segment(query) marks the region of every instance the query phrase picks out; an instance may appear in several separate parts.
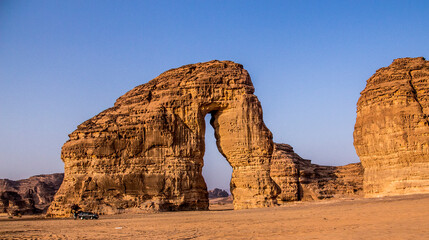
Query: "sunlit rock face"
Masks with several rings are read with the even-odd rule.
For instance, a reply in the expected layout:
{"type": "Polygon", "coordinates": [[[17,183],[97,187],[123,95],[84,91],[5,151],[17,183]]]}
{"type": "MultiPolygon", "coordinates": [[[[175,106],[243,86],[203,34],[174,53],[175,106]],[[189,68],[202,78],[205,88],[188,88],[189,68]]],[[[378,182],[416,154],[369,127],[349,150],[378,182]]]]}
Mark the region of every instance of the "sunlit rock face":
{"type": "Polygon", "coordinates": [[[390,66],[377,70],[375,74],[367,80],[367,84],[360,97],[357,104],[357,116],[354,133],[354,145],[365,170],[364,177],[364,191],[367,196],[377,196],[416,193],[429,192],[429,127],[428,123],[429,105],[429,62],[422,58],[403,58],[394,60],[390,66]]]}
{"type": "Polygon", "coordinates": [[[254,89],[249,75],[242,65],[227,61],[212,61],[189,65],[167,71],[145,84],[136,87],[119,98],[113,106],[78,126],[77,130],[69,135],[70,139],[63,145],[61,156],[65,166],[65,177],[62,185],[50,207],[48,214],[52,216],[69,216],[71,205],[76,204],[83,209],[109,214],[122,209],[191,210],[208,209],[208,199],[207,188],[202,175],[204,149],[205,123],[204,118],[206,114],[211,114],[211,124],[215,130],[218,149],[227,160],[232,167],[231,192],[234,198],[234,209],[271,206],[277,202],[276,198],[280,190],[270,177],[270,161],[273,150],[272,135],[263,122],[261,105],[254,93],[254,89]]]}

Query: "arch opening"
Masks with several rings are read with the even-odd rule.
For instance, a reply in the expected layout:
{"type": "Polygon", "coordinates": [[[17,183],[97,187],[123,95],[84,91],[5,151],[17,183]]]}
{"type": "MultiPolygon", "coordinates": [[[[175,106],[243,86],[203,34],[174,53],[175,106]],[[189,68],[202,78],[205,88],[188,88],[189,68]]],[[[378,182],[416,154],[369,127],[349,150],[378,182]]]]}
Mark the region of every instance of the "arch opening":
{"type": "Polygon", "coordinates": [[[215,112],[209,112],[205,117],[205,138],[204,145],[205,143],[205,148],[203,160],[204,160],[204,165],[202,171],[203,177],[207,187],[207,191],[213,191],[213,193],[209,195],[209,209],[217,209],[226,207],[230,207],[232,210],[232,198],[230,186],[231,182],[232,171],[232,167],[224,156],[220,152],[216,143],[215,132],[214,128],[211,126],[210,122],[213,119],[215,112]],[[220,191],[215,191],[213,190],[218,189],[226,191],[229,195],[228,197],[222,197],[225,195],[220,191]]]}

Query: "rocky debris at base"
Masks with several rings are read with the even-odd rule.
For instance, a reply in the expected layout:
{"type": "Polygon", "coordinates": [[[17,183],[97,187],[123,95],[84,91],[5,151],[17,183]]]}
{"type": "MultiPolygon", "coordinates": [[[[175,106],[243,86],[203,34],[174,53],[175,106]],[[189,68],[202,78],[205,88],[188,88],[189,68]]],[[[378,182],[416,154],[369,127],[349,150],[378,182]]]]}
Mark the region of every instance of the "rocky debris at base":
{"type": "Polygon", "coordinates": [[[363,169],[361,163],[356,163],[343,166],[325,166],[314,164],[309,160],[304,159],[294,152],[292,147],[287,144],[280,144],[276,143],[274,149],[271,165],[271,169],[270,173],[273,180],[278,184],[281,189],[281,193],[277,198],[279,204],[294,201],[298,201],[317,200],[331,198],[358,197],[362,197],[363,179],[363,169]]]}

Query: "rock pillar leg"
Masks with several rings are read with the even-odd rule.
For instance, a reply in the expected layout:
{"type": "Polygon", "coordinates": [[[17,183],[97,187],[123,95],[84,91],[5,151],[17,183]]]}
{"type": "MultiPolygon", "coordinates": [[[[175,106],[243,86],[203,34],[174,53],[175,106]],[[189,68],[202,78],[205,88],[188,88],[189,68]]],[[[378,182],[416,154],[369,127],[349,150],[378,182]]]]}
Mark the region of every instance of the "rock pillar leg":
{"type": "Polygon", "coordinates": [[[227,109],[218,111],[213,115],[211,122],[215,130],[218,148],[233,168],[231,183],[231,192],[234,198],[234,209],[238,209],[262,207],[270,206],[276,204],[276,197],[280,191],[277,186],[270,177],[270,160],[273,149],[272,134],[266,127],[262,120],[262,111],[259,102],[256,97],[242,99],[233,106],[227,109]]]}

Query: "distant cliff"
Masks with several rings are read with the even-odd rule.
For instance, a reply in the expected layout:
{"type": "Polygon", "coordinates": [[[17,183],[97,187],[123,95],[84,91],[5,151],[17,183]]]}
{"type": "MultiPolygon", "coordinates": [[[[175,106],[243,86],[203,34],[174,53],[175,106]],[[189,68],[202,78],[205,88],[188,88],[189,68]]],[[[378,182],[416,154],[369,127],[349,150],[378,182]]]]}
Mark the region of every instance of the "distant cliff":
{"type": "Polygon", "coordinates": [[[55,194],[58,190],[64,178],[64,173],[54,173],[56,174],[39,175],[30,177],[30,178],[16,181],[5,179],[0,179],[0,213],[21,214],[33,214],[45,212],[52,201],[55,194]]]}

